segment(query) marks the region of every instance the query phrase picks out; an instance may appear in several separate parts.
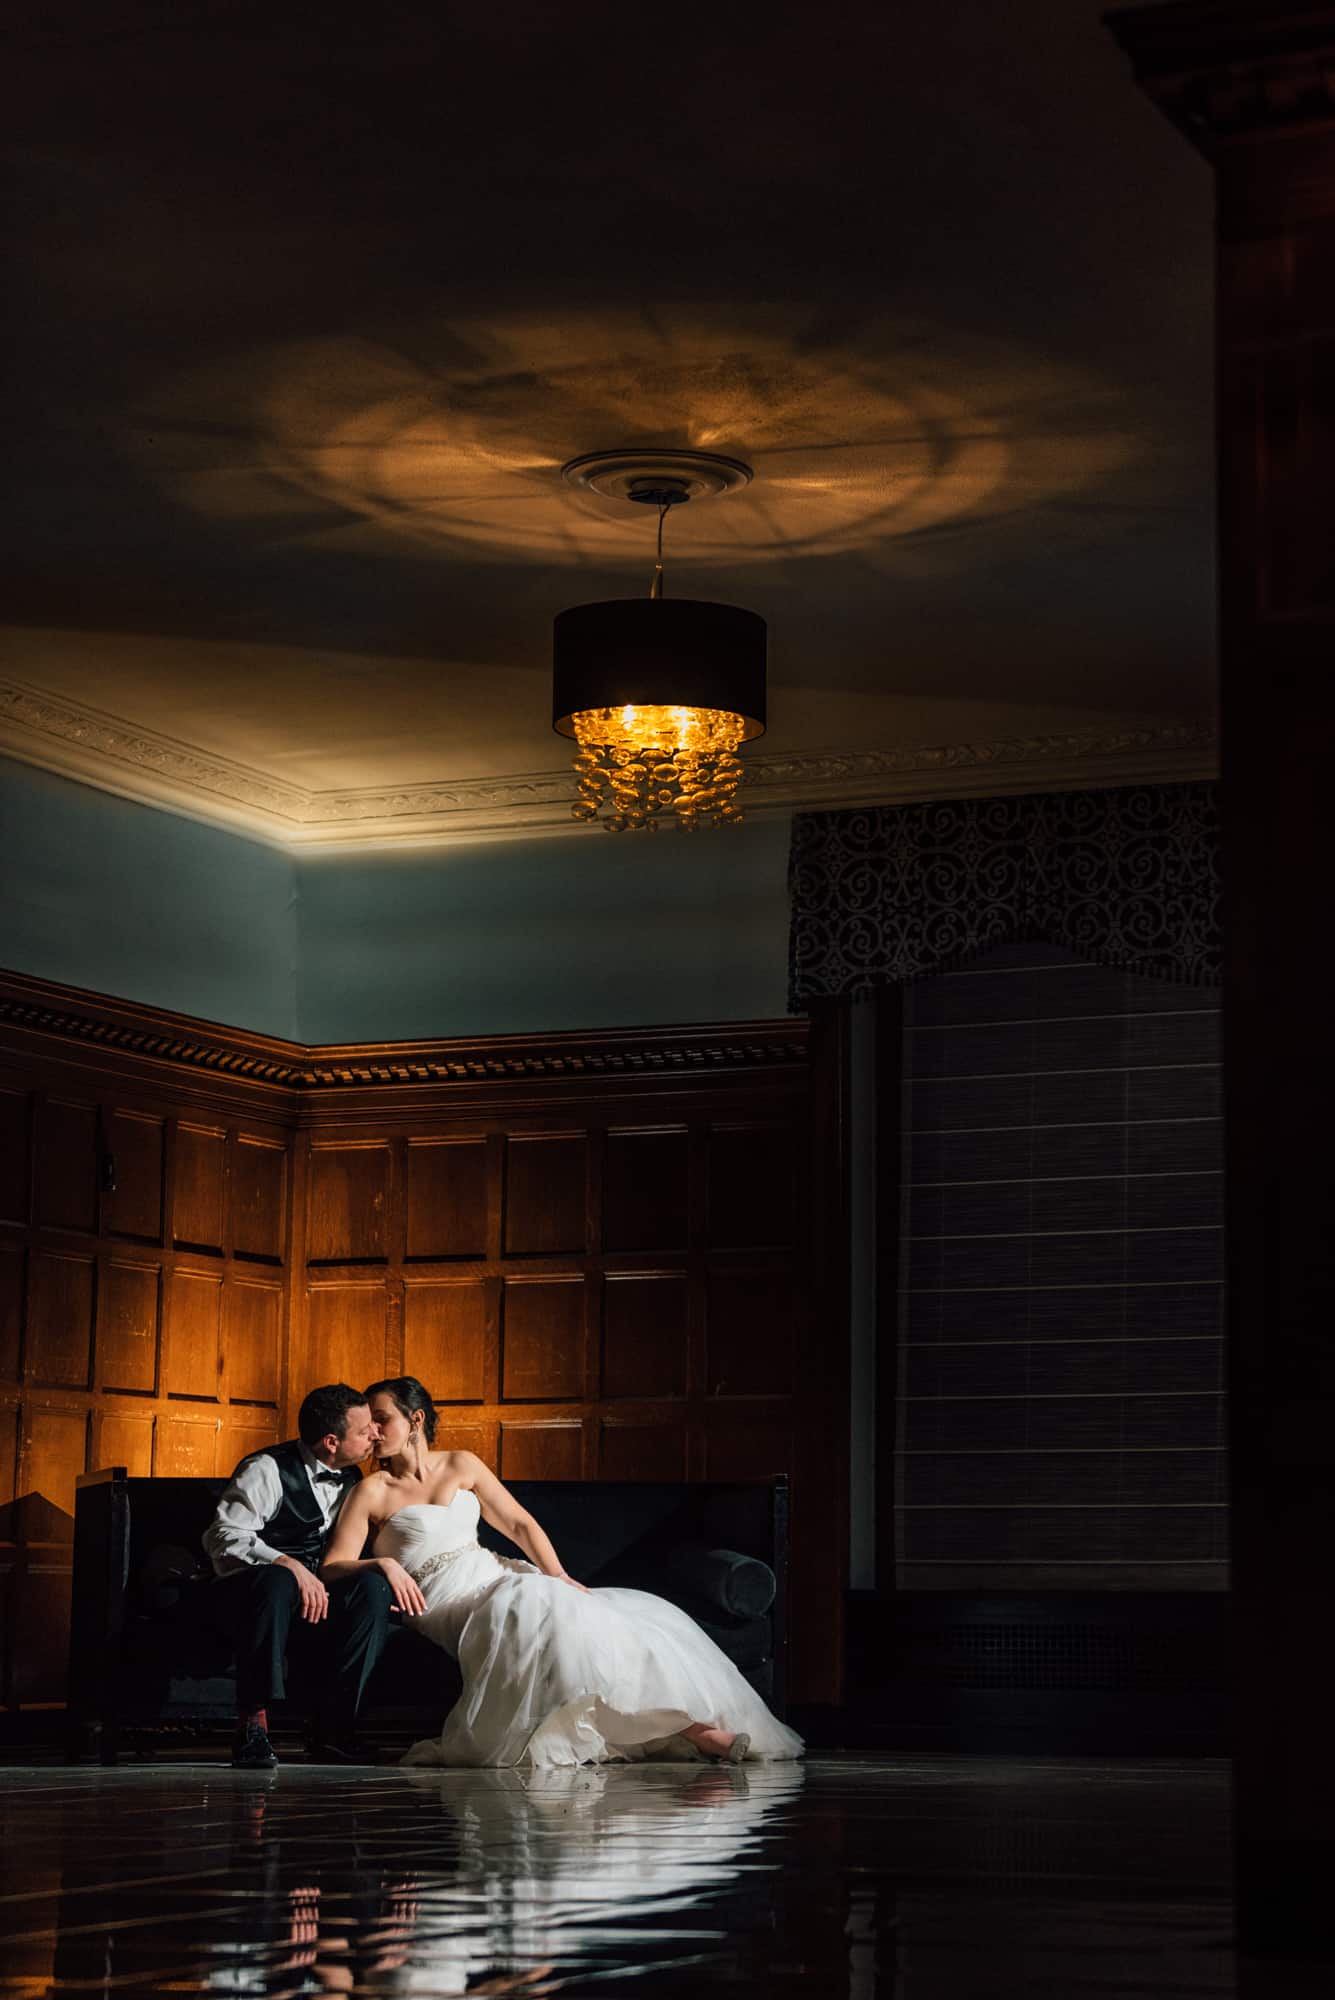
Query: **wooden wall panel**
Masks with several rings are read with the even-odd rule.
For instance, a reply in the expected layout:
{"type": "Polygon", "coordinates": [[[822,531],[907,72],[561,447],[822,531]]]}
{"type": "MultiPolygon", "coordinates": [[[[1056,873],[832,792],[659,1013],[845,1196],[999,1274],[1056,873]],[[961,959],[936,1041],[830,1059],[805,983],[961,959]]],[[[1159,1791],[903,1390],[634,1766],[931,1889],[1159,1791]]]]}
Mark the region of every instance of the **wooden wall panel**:
{"type": "Polygon", "coordinates": [[[176,1268],[169,1276],[167,1294],[166,1389],[169,1396],[216,1400],[222,1388],[221,1319],[222,1277],[214,1272],[176,1268]]]}
{"type": "Polygon", "coordinates": [[[281,1262],[285,1254],[287,1195],[287,1148],[282,1143],[238,1132],[232,1155],[232,1208],[234,1253],[240,1258],[273,1263],[281,1262]]]}
{"type": "MultiPolygon", "coordinates": [[[[814,1330],[808,1304],[821,1240],[835,1240],[834,1192],[810,1176],[826,1101],[801,1022],[669,1034],[596,1038],[584,1055],[569,1037],[475,1053],[442,1044],[440,1060],[300,1050],[201,1026],[196,1064],[187,1023],[101,1002],[110,1037],[60,1027],[78,1012],[69,994],[56,994],[49,1031],[33,1032],[32,983],[0,974],[0,1418],[0,1564],[21,1643],[37,1598],[62,1617],[74,1479],[87,1463],[115,1463],[162,1476],[227,1474],[243,1454],[292,1431],[299,1399],[316,1382],[419,1373],[441,1404],[439,1443],[475,1451],[505,1478],[727,1478],[789,1470],[796,1430],[830,1469],[821,1492],[793,1494],[794,1699],[837,1700],[843,1437],[837,1301],[814,1330]],[[28,1188],[41,1188],[44,1223],[29,1215],[28,1188]],[[806,1209],[807,1184],[822,1187],[818,1213],[806,1209]]],[[[53,1629],[17,1668],[15,1686],[57,1689],[65,1634],[53,1629]]]]}
{"type": "Polygon", "coordinates": [[[786,1245],[792,1240],[795,1220],[795,1135],[789,1126],[773,1122],[714,1127],[709,1134],[709,1240],[712,1247],[745,1249],[786,1245]]]}
{"type": "Polygon", "coordinates": [[[410,1282],[405,1286],[404,1311],[403,1370],[423,1381],[437,1402],[481,1402],[487,1397],[487,1351],[491,1286],[482,1279],[410,1282]]]}
{"type": "Polygon", "coordinates": [[[384,1285],[352,1284],[313,1285],[307,1292],[306,1315],[307,1339],[303,1380],[292,1388],[296,1402],[310,1387],[342,1380],[357,1388],[396,1371],[387,1350],[388,1298],[384,1285]]]}
{"type": "Polygon", "coordinates": [[[148,1412],[128,1412],[119,1409],[105,1411],[94,1420],[95,1440],[90,1456],[90,1471],[112,1466],[124,1466],[132,1477],[148,1477],[153,1472],[153,1451],[154,1417],[148,1412]]]}
{"type": "Polygon", "coordinates": [[[215,1460],[217,1476],[228,1476],[245,1457],[277,1441],[280,1433],[276,1415],[266,1420],[260,1412],[235,1410],[218,1435],[215,1460]]]}
{"type": "Polygon", "coordinates": [[[158,1244],[162,1234],[165,1121],[162,1116],[117,1108],[110,1111],[105,1118],[104,1139],[113,1185],[105,1195],[105,1226],[110,1235],[158,1244]]]}
{"type": "MultiPolygon", "coordinates": [[[[815,1260],[839,1240],[841,1190],[833,1113],[816,1118],[812,1071],[689,1083],[657,1096],[652,1085],[585,1075],[562,1083],[563,1099],[541,1112],[528,1085],[516,1085],[513,1116],[501,1081],[459,1109],[404,1097],[398,1120],[386,1127],[372,1102],[313,1118],[312,1174],[327,1151],[385,1142],[384,1373],[411,1372],[427,1382],[441,1407],[440,1442],[475,1449],[506,1478],[758,1478],[790,1470],[797,1426],[830,1469],[820,1520],[794,1516],[793,1601],[804,1627],[823,1636],[794,1652],[797,1699],[837,1700],[843,1582],[845,1416],[840,1285],[823,1277],[823,1319],[817,1331],[809,1308],[815,1260]],[[807,1186],[821,1186],[819,1216],[808,1213],[807,1186]]],[[[324,1330],[340,1321],[314,1290],[317,1318],[293,1329],[303,1385],[335,1374],[324,1330]]],[[[302,1208],[307,1274],[314,1280],[331,1239],[321,1232],[318,1186],[302,1208]]]]}
{"type": "Polygon", "coordinates": [[[506,1142],[505,1249],[507,1255],[546,1255],[582,1252],[586,1243],[586,1138],[584,1133],[563,1133],[510,1135],[506,1142]]]}
{"type": "Polygon", "coordinates": [[[617,1273],[607,1273],[603,1288],[602,1396],[609,1399],[680,1397],[686,1393],[689,1314],[689,1288],[686,1273],[617,1273]]]}
{"type": "Polygon", "coordinates": [[[585,1284],[581,1276],[531,1278],[518,1276],[505,1279],[502,1296],[501,1367],[501,1398],[507,1401],[580,1400],[584,1389],[585,1284]]]}
{"type": "Polygon", "coordinates": [[[708,1393],[712,1396],[787,1396],[794,1391],[794,1285],[790,1274],[750,1269],[712,1272],[708,1281],[706,1349],[708,1393]]]}
{"type": "Polygon", "coordinates": [[[0,1221],[24,1225],[29,1220],[31,1091],[6,1087],[0,1088],[0,1221]]]}
{"type": "Polygon", "coordinates": [[[612,1129],[607,1134],[604,1203],[604,1248],[610,1251],[685,1251],[688,1242],[689,1132],[684,1126],[667,1130],[612,1129]]]}
{"type": "Polygon", "coordinates": [[[44,1522],[40,1539],[51,1542],[72,1540],[76,1476],[86,1470],[89,1418],[85,1410],[28,1402],[24,1408],[20,1434],[18,1479],[19,1498],[39,1495],[49,1519],[44,1522]]]}
{"type": "Polygon", "coordinates": [[[164,1477],[213,1477],[217,1469],[220,1418],[186,1413],[175,1410],[159,1415],[155,1432],[153,1474],[164,1477]]]}
{"type": "Polygon", "coordinates": [[[310,1165],[307,1256],[312,1263],[384,1261],[388,1246],[386,1228],[389,1193],[390,1152],[382,1142],[356,1146],[312,1147],[310,1165]]]}
{"type": "Polygon", "coordinates": [[[221,1252],[223,1240],[226,1149],[226,1130],[222,1127],[201,1125],[182,1119],[176,1130],[174,1173],[174,1211],[173,1232],[175,1244],[203,1251],[221,1252]]]}
{"type": "MultiPolygon", "coordinates": [[[[739,1413],[726,1424],[710,1427],[705,1436],[705,1476],[714,1480],[745,1480],[793,1472],[793,1444],[791,1428],[784,1424],[752,1419],[739,1413]]],[[[825,1501],[832,1506],[837,1504],[837,1496],[826,1494],[825,1501]]]]}
{"type": "Polygon", "coordinates": [[[496,1422],[478,1423],[469,1420],[471,1412],[463,1411],[461,1422],[455,1419],[461,1414],[448,1407],[439,1412],[440,1417],[435,1443],[437,1449],[465,1450],[475,1453],[489,1468],[496,1469],[500,1463],[499,1426],[496,1422]]]}
{"type": "Polygon", "coordinates": [[[488,1150],[485,1136],[456,1139],[410,1139],[407,1148],[407,1258],[412,1259],[479,1258],[486,1256],[488,1211],[488,1150]]]}
{"type": "Polygon", "coordinates": [[[158,1385],[161,1275],[159,1265],[112,1257],[103,1265],[98,1293],[96,1350],[99,1387],[112,1392],[154,1394],[158,1385]]]}
{"type": "Polygon", "coordinates": [[[0,1238],[0,1382],[18,1383],[22,1362],[24,1307],[27,1256],[25,1242],[20,1238],[0,1238]]]}
{"type": "Polygon", "coordinates": [[[504,1480],[578,1480],[582,1471],[582,1425],[576,1418],[545,1421],[502,1421],[500,1428],[500,1477],[504,1480]]]}
{"type": "Polygon", "coordinates": [[[95,1104],[50,1097],[39,1103],[37,1122],[37,1221],[45,1226],[89,1233],[97,1230],[98,1111],[95,1104]]]}
{"type": "Polygon", "coordinates": [[[685,1425],[650,1421],[637,1423],[604,1417],[599,1432],[598,1476],[604,1480],[645,1481],[671,1481],[685,1479],[687,1458],[685,1425]]]}
{"type": "MultiPolygon", "coordinates": [[[[183,1043],[181,1022],[155,1017],[146,1033],[149,1056],[138,1068],[119,1029],[107,1046],[75,1031],[71,1047],[57,1036],[38,1047],[22,1024],[11,1034],[0,1002],[0,1572],[9,1608],[11,1668],[0,1701],[59,1701],[63,1687],[74,1481],[85,1468],[122,1463],[133,1473],[207,1472],[278,1433],[285,1379],[286,1239],[295,1108],[289,1098],[242,1078],[166,1070],[163,1051],[183,1043]]],[[[71,1018],[71,996],[61,994],[56,1014],[71,1018]]]]}
{"type": "Polygon", "coordinates": [[[94,1256],[42,1250],[34,1253],[31,1260],[25,1351],[27,1379],[44,1387],[88,1388],[91,1384],[95,1282],[94,1256]]]}
{"type": "Polygon", "coordinates": [[[222,1347],[226,1393],[229,1400],[277,1407],[281,1392],[283,1292],[281,1284],[253,1282],[233,1276],[224,1289],[222,1304],[222,1347]]]}
{"type": "MultiPolygon", "coordinates": [[[[16,1406],[0,1409],[0,1508],[8,1512],[17,1490],[20,1442],[20,1409],[16,1406]]],[[[0,1541],[12,1539],[13,1520],[0,1521],[0,1541]]]]}

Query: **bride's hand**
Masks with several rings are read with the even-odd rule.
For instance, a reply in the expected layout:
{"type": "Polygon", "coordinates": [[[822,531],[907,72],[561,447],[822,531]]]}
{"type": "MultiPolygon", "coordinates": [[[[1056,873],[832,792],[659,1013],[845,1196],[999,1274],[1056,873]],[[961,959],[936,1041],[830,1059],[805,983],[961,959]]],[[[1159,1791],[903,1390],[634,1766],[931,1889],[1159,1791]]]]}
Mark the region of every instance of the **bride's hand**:
{"type": "Polygon", "coordinates": [[[417,1582],[396,1559],[389,1557],[378,1558],[378,1564],[391,1586],[393,1605],[405,1615],[418,1615],[426,1611],[426,1600],[417,1582]]]}
{"type": "Polygon", "coordinates": [[[585,1594],[589,1594],[589,1587],[570,1576],[562,1571],[560,1579],[585,1594]]]}

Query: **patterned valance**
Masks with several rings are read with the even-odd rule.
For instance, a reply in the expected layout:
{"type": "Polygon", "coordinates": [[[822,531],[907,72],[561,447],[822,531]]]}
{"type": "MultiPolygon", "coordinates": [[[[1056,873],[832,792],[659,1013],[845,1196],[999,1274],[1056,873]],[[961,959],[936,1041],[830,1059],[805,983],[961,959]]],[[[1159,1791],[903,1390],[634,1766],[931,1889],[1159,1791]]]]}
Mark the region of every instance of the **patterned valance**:
{"type": "Polygon", "coordinates": [[[789,1005],[796,1014],[819,998],[866,995],[879,986],[956,966],[1006,942],[1035,939],[1063,947],[1090,960],[1188,983],[1217,982],[1220,965],[1217,786],[1196,782],[921,803],[892,807],[799,814],[794,819],[789,875],[792,902],[789,1005]]]}

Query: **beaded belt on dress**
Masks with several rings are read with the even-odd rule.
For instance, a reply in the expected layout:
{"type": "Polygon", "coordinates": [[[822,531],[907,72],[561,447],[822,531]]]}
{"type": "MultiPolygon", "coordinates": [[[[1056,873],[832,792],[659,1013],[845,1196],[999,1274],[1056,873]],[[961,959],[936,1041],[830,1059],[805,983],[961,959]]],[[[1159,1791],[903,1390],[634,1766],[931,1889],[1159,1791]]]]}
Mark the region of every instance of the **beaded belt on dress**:
{"type": "Polygon", "coordinates": [[[451,1562],[464,1555],[475,1551],[481,1546],[475,1539],[456,1548],[441,1552],[431,1557],[418,1568],[407,1571],[420,1588],[429,1577],[451,1562]]]}

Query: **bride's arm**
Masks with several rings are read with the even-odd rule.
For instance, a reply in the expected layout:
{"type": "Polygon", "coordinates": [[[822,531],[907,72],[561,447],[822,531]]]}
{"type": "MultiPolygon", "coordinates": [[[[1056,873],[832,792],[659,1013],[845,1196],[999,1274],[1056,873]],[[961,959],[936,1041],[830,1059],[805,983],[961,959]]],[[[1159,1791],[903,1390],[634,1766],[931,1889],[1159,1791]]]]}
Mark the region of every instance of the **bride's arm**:
{"type": "Polygon", "coordinates": [[[524,1550],[543,1574],[566,1581],[581,1590],[587,1589],[565,1571],[550,1540],[539,1524],[515,1499],[480,1459],[470,1453],[460,1455],[466,1463],[466,1484],[470,1482],[484,1519],[524,1550]]]}
{"type": "Polygon", "coordinates": [[[426,1608],[425,1598],[419,1586],[398,1561],[389,1557],[361,1557],[370,1526],[371,1510],[370,1480],[365,1480],[354,1491],[341,1510],[318,1574],[326,1583],[365,1569],[380,1569],[390,1584],[394,1606],[408,1615],[421,1614],[426,1608]]]}

